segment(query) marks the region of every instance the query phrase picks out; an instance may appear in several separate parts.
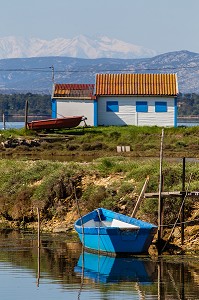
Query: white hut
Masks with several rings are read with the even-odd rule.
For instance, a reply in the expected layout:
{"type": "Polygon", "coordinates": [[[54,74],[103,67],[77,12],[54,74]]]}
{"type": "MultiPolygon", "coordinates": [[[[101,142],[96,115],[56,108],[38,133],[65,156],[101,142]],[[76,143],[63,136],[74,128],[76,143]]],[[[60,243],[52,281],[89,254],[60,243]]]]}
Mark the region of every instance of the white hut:
{"type": "Polygon", "coordinates": [[[52,118],[57,118],[71,116],[84,116],[87,118],[86,123],[91,126],[97,126],[97,114],[96,109],[97,107],[96,98],[94,95],[94,84],[55,84],[54,86],[52,98],[52,118]]]}
{"type": "Polygon", "coordinates": [[[155,125],[160,126],[177,126],[177,101],[178,87],[176,74],[96,74],[95,93],[97,98],[98,114],[98,125],[130,125],[145,126],[143,125],[151,126],[155,125]]]}
{"type": "Polygon", "coordinates": [[[106,126],[113,125],[123,126],[121,125],[152,126],[177,126],[177,102],[178,86],[176,74],[97,74],[95,84],[55,84],[52,97],[52,117],[55,118],[66,116],[73,116],[82,115],[87,118],[87,125],[94,126],[102,125],[106,126]]]}

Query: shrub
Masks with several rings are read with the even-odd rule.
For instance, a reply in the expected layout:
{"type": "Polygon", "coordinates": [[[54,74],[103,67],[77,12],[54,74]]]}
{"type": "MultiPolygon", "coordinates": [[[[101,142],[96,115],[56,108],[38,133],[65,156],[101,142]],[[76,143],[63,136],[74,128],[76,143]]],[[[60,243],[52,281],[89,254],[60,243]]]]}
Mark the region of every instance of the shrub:
{"type": "Polygon", "coordinates": [[[67,146],[66,146],[69,151],[73,151],[78,149],[80,146],[77,144],[67,144],[67,146]]]}
{"type": "Polygon", "coordinates": [[[110,132],[109,136],[111,140],[116,140],[116,141],[121,137],[121,133],[117,131],[112,131],[114,132],[110,132]]]}
{"type": "Polygon", "coordinates": [[[120,196],[125,195],[131,193],[135,190],[135,188],[134,184],[131,183],[133,182],[129,182],[126,181],[122,182],[120,187],[119,188],[118,194],[119,196],[122,195],[120,196]]]}
{"type": "Polygon", "coordinates": [[[111,173],[111,172],[115,166],[115,162],[112,159],[108,158],[104,158],[99,160],[100,163],[97,164],[97,168],[102,174],[106,175],[110,173],[111,173]]]}
{"type": "Polygon", "coordinates": [[[85,206],[88,211],[91,211],[96,208],[101,206],[101,204],[106,196],[106,191],[105,187],[101,186],[89,185],[83,193],[82,198],[82,202],[83,206],[85,206]]]}

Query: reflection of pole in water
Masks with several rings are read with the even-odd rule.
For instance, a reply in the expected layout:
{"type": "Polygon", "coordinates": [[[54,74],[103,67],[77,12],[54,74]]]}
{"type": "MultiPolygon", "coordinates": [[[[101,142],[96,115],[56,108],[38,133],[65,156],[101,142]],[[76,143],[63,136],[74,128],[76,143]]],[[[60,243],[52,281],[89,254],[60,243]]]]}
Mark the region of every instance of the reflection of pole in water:
{"type": "Polygon", "coordinates": [[[162,281],[163,277],[163,263],[162,258],[158,263],[157,268],[158,266],[158,300],[161,300],[165,299],[164,290],[164,286],[162,281]]]}
{"type": "Polygon", "coordinates": [[[40,271],[40,212],[39,208],[37,208],[38,222],[38,250],[37,265],[38,266],[37,273],[37,287],[39,287],[40,271]]]}
{"type": "Polygon", "coordinates": [[[179,288],[179,284],[177,287],[177,285],[172,274],[170,270],[167,270],[168,275],[169,273],[170,280],[176,293],[176,294],[175,298],[179,300],[183,300],[185,299],[184,296],[184,265],[183,262],[180,266],[180,290],[179,288]]]}
{"type": "Polygon", "coordinates": [[[175,292],[176,290],[176,295],[178,300],[182,300],[180,296],[180,294],[177,286],[176,285],[176,284],[171,272],[169,271],[171,270],[167,270],[168,273],[171,281],[173,285],[175,292]]]}
{"type": "Polygon", "coordinates": [[[81,283],[80,288],[78,294],[78,300],[80,300],[81,292],[83,288],[84,278],[84,247],[82,244],[82,270],[81,279],[81,283]]]}
{"type": "Polygon", "coordinates": [[[184,279],[184,261],[180,266],[180,291],[181,299],[183,300],[185,299],[184,286],[184,282],[185,284],[184,279]]]}
{"type": "Polygon", "coordinates": [[[142,291],[141,290],[139,284],[139,282],[136,282],[135,285],[135,289],[137,290],[139,297],[140,300],[145,300],[146,298],[145,297],[145,293],[142,291]]]}

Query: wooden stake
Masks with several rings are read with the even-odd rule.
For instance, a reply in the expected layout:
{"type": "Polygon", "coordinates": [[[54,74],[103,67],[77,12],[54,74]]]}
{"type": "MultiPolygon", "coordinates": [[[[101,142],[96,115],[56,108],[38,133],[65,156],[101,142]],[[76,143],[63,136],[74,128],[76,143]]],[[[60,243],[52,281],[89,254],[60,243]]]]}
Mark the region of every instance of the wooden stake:
{"type": "Polygon", "coordinates": [[[180,217],[181,223],[181,245],[185,244],[184,243],[184,200],[186,192],[185,191],[185,156],[183,159],[183,164],[182,179],[182,208],[180,217]]]}
{"type": "Polygon", "coordinates": [[[25,129],[27,129],[28,117],[28,100],[26,100],[25,109],[25,129]]]}
{"type": "Polygon", "coordinates": [[[149,180],[149,176],[147,176],[147,177],[144,184],[140,194],[137,201],[133,211],[131,215],[132,218],[134,218],[140,205],[142,199],[143,199],[145,191],[147,187],[149,180]]]}
{"type": "Polygon", "coordinates": [[[158,245],[160,245],[160,240],[162,239],[163,233],[162,225],[163,215],[163,201],[161,196],[162,190],[162,185],[163,187],[162,181],[163,183],[162,170],[163,152],[163,143],[164,133],[164,129],[162,129],[161,143],[160,150],[160,171],[159,180],[159,193],[158,210],[158,245]]]}
{"type": "Polygon", "coordinates": [[[5,120],[5,114],[3,112],[3,129],[5,130],[6,129],[5,120]]]}

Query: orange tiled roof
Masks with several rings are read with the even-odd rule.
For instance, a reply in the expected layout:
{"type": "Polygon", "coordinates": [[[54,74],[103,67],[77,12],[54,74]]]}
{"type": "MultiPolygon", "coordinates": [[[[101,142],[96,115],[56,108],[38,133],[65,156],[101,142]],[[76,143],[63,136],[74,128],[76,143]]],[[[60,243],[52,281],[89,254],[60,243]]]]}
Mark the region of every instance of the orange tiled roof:
{"type": "Polygon", "coordinates": [[[174,96],[178,94],[177,78],[176,74],[96,74],[96,95],[170,95],[174,96]]]}
{"type": "Polygon", "coordinates": [[[94,91],[94,84],[55,84],[54,89],[53,97],[75,98],[89,98],[93,99],[94,95],[93,93],[94,91]]]}

